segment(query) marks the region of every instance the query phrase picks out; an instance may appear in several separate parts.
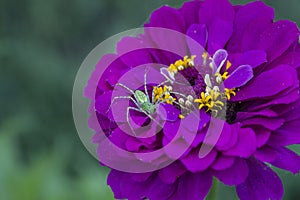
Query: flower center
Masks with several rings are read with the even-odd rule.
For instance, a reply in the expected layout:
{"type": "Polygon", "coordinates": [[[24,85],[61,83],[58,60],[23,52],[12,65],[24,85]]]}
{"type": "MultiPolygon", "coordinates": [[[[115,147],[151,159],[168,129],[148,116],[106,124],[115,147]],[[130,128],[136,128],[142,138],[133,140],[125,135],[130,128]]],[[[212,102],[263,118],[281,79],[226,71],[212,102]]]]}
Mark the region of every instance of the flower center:
{"type": "Polygon", "coordinates": [[[205,108],[207,113],[211,111],[216,118],[218,116],[220,111],[224,109],[226,104],[231,98],[231,97],[236,95],[235,88],[228,88],[224,87],[223,82],[231,76],[227,70],[232,66],[231,62],[227,59],[228,55],[225,50],[218,50],[213,57],[209,57],[207,52],[202,53],[202,60],[203,58],[202,65],[204,67],[210,67],[209,73],[205,74],[204,80],[206,85],[205,91],[200,94],[200,97],[195,99],[194,102],[198,103],[198,108],[200,109],[205,108]],[[221,69],[226,68],[223,70],[221,69]]]}
{"type": "Polygon", "coordinates": [[[235,121],[236,117],[238,111],[240,111],[240,105],[239,103],[231,102],[227,102],[226,107],[226,117],[225,115],[226,123],[227,121],[230,125],[231,124],[235,121]]]}
{"type": "MultiPolygon", "coordinates": [[[[194,60],[196,56],[186,56],[182,59],[177,61],[166,68],[161,69],[161,73],[172,83],[180,82],[180,77],[176,76],[179,73],[187,80],[193,88],[196,96],[192,96],[191,91],[185,91],[187,87],[178,87],[173,94],[180,93],[183,97],[178,99],[178,101],[171,101],[184,111],[178,116],[181,120],[194,109],[203,109],[207,112],[211,113],[213,117],[222,118],[231,123],[235,120],[238,109],[238,104],[231,102],[231,98],[236,95],[237,88],[246,84],[253,76],[252,66],[248,65],[242,65],[238,67],[231,73],[228,71],[232,65],[228,58],[228,54],[226,50],[220,48],[211,58],[206,51],[202,55],[202,60],[197,67],[201,70],[201,74],[196,70],[194,60]],[[200,75],[204,73],[204,77],[200,75]]],[[[161,93],[164,91],[161,87],[161,93]]]]}

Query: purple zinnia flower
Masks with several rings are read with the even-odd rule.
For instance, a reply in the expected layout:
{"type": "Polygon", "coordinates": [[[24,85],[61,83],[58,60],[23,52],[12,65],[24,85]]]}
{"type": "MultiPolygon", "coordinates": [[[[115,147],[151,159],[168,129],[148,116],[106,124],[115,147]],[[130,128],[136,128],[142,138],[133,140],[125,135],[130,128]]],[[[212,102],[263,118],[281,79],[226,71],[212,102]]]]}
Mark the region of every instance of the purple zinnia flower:
{"type": "Polygon", "coordinates": [[[284,20],[274,22],[274,10],[259,1],[243,5],[233,6],[226,0],[187,1],[180,9],[164,6],[152,13],[150,21],[145,27],[160,27],[187,35],[189,39],[181,40],[171,35],[155,34],[150,30],[137,37],[125,37],[117,45],[117,54],[109,54],[101,58],[86,88],[86,96],[91,99],[90,113],[96,115],[90,117],[90,127],[96,131],[93,142],[99,144],[98,152],[100,158],[103,151],[103,141],[107,139],[126,151],[137,153],[146,153],[153,152],[173,142],[173,146],[164,150],[164,155],[175,160],[169,164],[161,154],[151,157],[143,157],[139,159],[157,167],[157,171],[149,170],[143,173],[134,173],[129,169],[125,171],[112,169],[107,179],[117,199],[138,199],[163,200],[204,199],[211,188],[213,176],[228,186],[235,186],[238,196],[243,200],[262,199],[282,199],[284,191],[280,178],[270,167],[270,165],[289,171],[295,174],[300,170],[300,157],[286,146],[300,143],[300,106],[299,92],[300,58],[299,31],[295,23],[284,20]],[[165,65],[157,70],[134,67],[149,63],[159,63],[165,65]],[[167,46],[180,52],[180,56],[173,53],[159,50],[167,46]],[[101,78],[96,75],[109,62],[109,67],[104,71],[101,78]],[[123,55],[132,46],[137,46],[142,48],[123,55]],[[125,73],[133,69],[135,74],[126,78],[125,73]],[[163,83],[167,80],[166,84],[156,85],[151,77],[163,83]],[[144,83],[142,87],[134,88],[135,82],[144,83]],[[193,41],[198,42],[202,49],[194,45],[193,41]],[[208,150],[199,154],[201,147],[208,150]],[[158,48],[146,48],[149,44],[158,48]],[[187,82],[189,86],[182,86],[182,82],[187,82]],[[128,135],[125,131],[132,131],[133,135],[128,135]],[[147,127],[139,131],[139,127],[147,127]],[[98,129],[99,124],[103,132],[98,129]],[[208,136],[220,133],[212,137],[208,136]],[[116,113],[112,111],[113,106],[116,113]]]}

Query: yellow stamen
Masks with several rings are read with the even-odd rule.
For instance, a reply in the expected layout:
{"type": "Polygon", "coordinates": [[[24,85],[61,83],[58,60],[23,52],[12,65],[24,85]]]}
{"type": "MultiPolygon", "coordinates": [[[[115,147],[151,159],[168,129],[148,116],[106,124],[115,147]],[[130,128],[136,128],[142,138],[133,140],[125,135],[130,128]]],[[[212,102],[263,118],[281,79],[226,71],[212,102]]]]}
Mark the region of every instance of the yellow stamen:
{"type": "Polygon", "coordinates": [[[230,89],[226,88],[225,89],[225,94],[228,100],[232,99],[231,98],[231,95],[236,96],[235,88],[230,89]]]}
{"type": "Polygon", "coordinates": [[[181,119],[184,119],[186,117],[181,114],[180,113],[178,117],[181,119]]]}
{"type": "Polygon", "coordinates": [[[201,109],[204,107],[208,108],[206,109],[206,113],[207,112],[211,110],[213,113],[217,114],[218,112],[218,110],[222,110],[224,106],[224,104],[221,100],[221,96],[222,96],[220,92],[218,91],[212,90],[208,93],[206,93],[202,92],[200,96],[202,98],[195,99],[194,102],[199,103],[199,107],[197,108],[201,109]]]}
{"type": "Polygon", "coordinates": [[[185,56],[183,60],[182,59],[178,60],[174,63],[169,66],[168,69],[171,72],[175,74],[179,72],[178,71],[184,70],[186,68],[190,67],[194,67],[194,60],[196,56],[194,55],[190,56],[192,57],[185,56]]]}
{"type": "Polygon", "coordinates": [[[154,101],[155,104],[158,101],[164,101],[169,104],[173,104],[173,102],[177,99],[173,97],[172,97],[169,90],[167,86],[159,87],[155,87],[154,85],[153,89],[154,101]]]}
{"type": "Polygon", "coordinates": [[[204,67],[207,63],[208,53],[208,52],[205,52],[202,54],[203,62],[204,67]]]}
{"type": "Polygon", "coordinates": [[[209,95],[206,96],[204,92],[201,93],[201,98],[195,99],[194,102],[199,103],[199,109],[203,108],[204,107],[208,107],[210,110],[211,106],[211,98],[213,98],[209,95]]]}
{"type": "Polygon", "coordinates": [[[227,72],[222,73],[224,74],[216,73],[215,76],[220,77],[223,81],[227,79],[229,77],[229,73],[227,72]]]}
{"type": "Polygon", "coordinates": [[[232,66],[231,62],[228,60],[227,59],[226,67],[226,71],[232,66]]]}

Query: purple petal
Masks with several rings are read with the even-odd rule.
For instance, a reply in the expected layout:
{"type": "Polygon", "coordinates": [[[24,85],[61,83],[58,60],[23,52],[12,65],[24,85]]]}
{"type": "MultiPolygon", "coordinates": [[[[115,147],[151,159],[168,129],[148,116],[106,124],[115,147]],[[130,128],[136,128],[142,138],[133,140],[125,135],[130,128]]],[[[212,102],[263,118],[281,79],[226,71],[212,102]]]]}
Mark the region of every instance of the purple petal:
{"type": "Polygon", "coordinates": [[[220,19],[227,21],[233,21],[234,17],[234,11],[233,7],[228,0],[211,0],[209,1],[204,1],[199,11],[199,22],[207,25],[209,24],[217,17],[220,19]]]}
{"type": "Polygon", "coordinates": [[[145,25],[147,27],[159,27],[171,29],[177,31],[184,33],[186,28],[186,25],[183,17],[179,11],[175,9],[168,6],[163,6],[157,10],[153,12],[150,18],[150,23],[145,25]]]}
{"type": "Polygon", "coordinates": [[[288,170],[294,174],[298,174],[300,169],[300,157],[294,152],[286,148],[282,147],[279,147],[275,149],[276,151],[276,159],[269,164],[271,164],[282,169],[288,170]]]}
{"type": "Polygon", "coordinates": [[[108,137],[111,142],[115,145],[116,145],[122,149],[126,149],[126,140],[131,137],[132,136],[130,136],[123,131],[123,130],[118,127],[118,128],[115,129],[109,137],[108,137]]]}
{"type": "Polygon", "coordinates": [[[280,179],[276,173],[272,171],[269,167],[264,164],[263,163],[253,159],[249,160],[248,159],[249,173],[248,177],[244,183],[240,184],[236,187],[236,190],[238,195],[241,200],[250,200],[257,199],[255,200],[278,199],[282,199],[283,195],[284,192],[282,183],[280,179]]]}
{"type": "Polygon", "coordinates": [[[211,169],[218,170],[216,171],[228,169],[230,167],[235,163],[235,157],[226,156],[220,155],[222,156],[219,156],[211,166],[211,169]]]}
{"type": "MultiPolygon", "coordinates": [[[[146,27],[145,29],[145,33],[151,40],[154,44],[153,45],[155,49],[151,49],[151,53],[156,61],[158,61],[158,63],[169,65],[172,63],[188,54],[187,44],[186,39],[186,35],[181,33],[176,30],[171,29],[150,27],[146,27]]],[[[170,19],[171,22],[174,19],[170,19]]]]}
{"type": "Polygon", "coordinates": [[[117,124],[106,116],[102,115],[98,113],[96,113],[97,115],[97,117],[91,116],[89,119],[89,127],[96,131],[97,132],[102,131],[109,132],[117,127],[117,124]]]}
{"type": "Polygon", "coordinates": [[[241,43],[239,52],[240,51],[242,52],[252,50],[257,50],[257,43],[256,45],[258,39],[268,26],[272,25],[272,21],[269,16],[259,16],[259,17],[252,20],[246,27],[242,34],[240,42],[241,43]]]}
{"type": "Polygon", "coordinates": [[[238,134],[238,141],[236,145],[223,153],[224,155],[233,156],[238,156],[242,157],[247,158],[253,154],[255,152],[256,148],[256,138],[255,134],[253,130],[249,128],[240,128],[238,134]]]}
{"type": "Polygon", "coordinates": [[[175,136],[179,129],[180,124],[180,120],[176,120],[178,121],[173,122],[175,121],[169,121],[165,122],[163,129],[164,134],[164,138],[166,142],[165,144],[164,142],[164,145],[168,144],[175,136]]]}
{"type": "Polygon", "coordinates": [[[234,163],[230,168],[223,170],[219,171],[215,171],[214,170],[213,175],[225,184],[230,186],[242,183],[243,182],[244,182],[248,175],[248,171],[249,171],[247,164],[245,160],[240,158],[236,158],[234,163]]]}
{"type": "Polygon", "coordinates": [[[156,146],[155,141],[156,141],[156,137],[154,136],[145,138],[136,139],[138,138],[129,137],[126,141],[125,146],[126,144],[126,149],[131,152],[137,152],[141,151],[141,148],[151,149],[155,147],[156,146]]]}
{"type": "Polygon", "coordinates": [[[237,68],[224,82],[225,87],[229,89],[240,87],[245,85],[247,82],[253,78],[253,71],[251,66],[249,65],[242,65],[237,68]]]}
{"type": "Polygon", "coordinates": [[[278,57],[280,55],[288,49],[288,48],[293,42],[298,40],[299,32],[296,23],[291,22],[286,20],[282,20],[274,23],[268,27],[267,28],[260,36],[258,42],[256,42],[258,50],[259,49],[261,49],[266,51],[268,55],[268,59],[271,61],[278,57]]]}
{"type": "Polygon", "coordinates": [[[111,102],[112,92],[110,91],[106,92],[105,92],[101,95],[97,97],[95,103],[95,107],[96,111],[97,111],[103,115],[103,114],[107,114],[108,113],[111,102]]]}
{"type": "MultiPolygon", "coordinates": [[[[152,200],[161,200],[162,198],[164,199],[168,199],[174,192],[176,190],[177,184],[167,184],[161,181],[157,174],[153,182],[149,184],[147,182],[143,184],[143,188],[144,186],[146,189],[146,191],[145,196],[152,200]]],[[[135,188],[130,189],[134,192],[135,190],[135,188]]]]}
{"type": "MultiPolygon", "coordinates": [[[[266,21],[270,23],[274,18],[274,9],[268,6],[265,3],[258,1],[250,3],[249,3],[243,6],[240,6],[237,11],[236,14],[234,22],[234,33],[228,45],[228,50],[231,51],[236,52],[240,52],[241,50],[241,44],[243,35],[246,31],[247,27],[254,21],[257,21],[257,23],[262,23],[263,25],[265,20],[266,21]],[[261,22],[260,20],[262,17],[265,19],[261,22]]],[[[252,32],[248,33],[252,35],[252,32]]],[[[250,64],[248,63],[242,63],[245,64],[250,64]]],[[[261,27],[263,26],[258,26],[261,27]]]]}
{"type": "Polygon", "coordinates": [[[186,171],[185,167],[180,163],[182,162],[175,161],[175,162],[164,168],[159,170],[159,176],[162,181],[166,183],[174,183],[177,179],[179,177],[186,172],[186,171]]]}
{"type": "Polygon", "coordinates": [[[188,1],[190,2],[185,2],[179,10],[179,11],[184,18],[184,20],[186,23],[187,27],[188,27],[193,24],[195,24],[199,22],[198,16],[199,10],[203,2],[199,1],[188,1]]]}
{"type": "Polygon", "coordinates": [[[280,145],[285,146],[295,144],[300,144],[300,136],[299,132],[300,128],[300,119],[296,119],[298,120],[295,120],[287,122],[281,127],[277,130],[272,133],[269,143],[275,145],[280,145]]]}
{"type": "Polygon", "coordinates": [[[257,118],[248,119],[244,121],[243,120],[243,125],[260,125],[270,130],[275,130],[279,128],[279,127],[283,125],[284,120],[283,119],[269,118],[259,117],[255,117],[257,118]]]}
{"type": "Polygon", "coordinates": [[[192,24],[187,31],[187,40],[188,46],[190,50],[192,55],[198,55],[199,58],[200,54],[198,53],[202,51],[199,49],[200,44],[201,46],[201,47],[205,48],[207,42],[208,34],[205,24],[192,24]],[[197,42],[199,44],[195,44],[195,41],[197,42]],[[192,40],[196,40],[194,41],[192,40]]]}
{"type": "MultiPolygon", "coordinates": [[[[220,136],[216,144],[215,148],[222,151],[227,150],[233,147],[238,141],[238,130],[240,129],[240,125],[239,124],[233,125],[229,125],[229,124],[225,122],[225,123],[220,136]]],[[[216,129],[215,131],[213,126],[212,132],[217,132],[217,131],[216,129]]]]}
{"type": "Polygon", "coordinates": [[[260,110],[256,112],[238,112],[237,115],[237,121],[241,121],[246,119],[258,116],[267,117],[274,117],[278,116],[277,113],[270,109],[263,109],[265,110],[260,110]]]}
{"type": "Polygon", "coordinates": [[[184,58],[182,57],[189,54],[179,54],[182,53],[186,53],[186,49],[182,47],[188,46],[186,44],[186,37],[180,37],[176,34],[182,34],[177,32],[174,35],[174,31],[167,29],[161,29],[157,30],[156,28],[152,29],[147,29],[145,30],[146,34],[150,34],[147,36],[152,40],[153,40],[154,45],[154,49],[150,49],[151,53],[152,56],[156,64],[157,63],[158,63],[162,65],[168,66],[172,63],[176,62],[178,60],[184,58]],[[175,39],[179,42],[177,43],[171,43],[171,39],[175,39]],[[169,38],[168,39],[168,34],[169,32],[169,36],[174,36],[169,38]],[[170,49],[171,49],[176,51],[174,51],[170,52],[170,49]],[[168,46],[171,48],[169,49],[168,51],[168,46]]]}
{"type": "Polygon", "coordinates": [[[200,112],[194,112],[189,114],[185,119],[182,125],[184,127],[188,130],[189,133],[196,133],[194,132],[202,129],[202,128],[206,126],[210,119],[210,115],[206,112],[202,110],[198,111],[200,112]]]}
{"type": "Polygon", "coordinates": [[[194,148],[198,147],[199,144],[204,141],[205,136],[207,132],[207,130],[205,129],[203,129],[197,133],[192,144],[191,145],[192,148],[194,148]]]}
{"type": "Polygon", "coordinates": [[[178,120],[178,117],[180,113],[180,110],[179,110],[172,105],[170,104],[160,104],[157,110],[158,115],[163,119],[161,120],[168,121],[174,121],[178,120]]]}
{"type": "MultiPolygon", "coordinates": [[[[171,49],[173,54],[176,54],[182,56],[188,55],[185,35],[186,31],[186,24],[183,17],[180,12],[176,9],[172,8],[168,6],[163,6],[152,13],[149,23],[144,25],[144,26],[149,29],[145,29],[145,33],[156,46],[154,46],[158,49],[169,50],[171,49]],[[154,29],[149,27],[157,27],[164,28],[162,29],[154,29]]],[[[160,55],[157,55],[157,53],[162,54],[154,50],[154,55],[155,59],[162,59],[160,55]]],[[[168,60],[169,63],[174,61],[168,60]]]]}
{"type": "Polygon", "coordinates": [[[180,178],[177,191],[174,195],[175,196],[169,199],[176,200],[182,200],[186,199],[193,200],[204,200],[209,191],[212,185],[212,176],[208,173],[186,173],[180,178]]]}
{"type": "Polygon", "coordinates": [[[105,138],[106,140],[106,136],[102,133],[97,133],[93,135],[91,140],[92,142],[92,143],[96,144],[101,143],[105,138]]]}
{"type": "Polygon", "coordinates": [[[122,192],[121,188],[121,184],[120,181],[123,176],[124,175],[120,172],[115,170],[112,170],[109,174],[107,179],[107,183],[111,188],[114,194],[114,197],[117,198],[126,198],[126,197],[122,192]]]}
{"type": "Polygon", "coordinates": [[[300,118],[300,99],[297,100],[297,101],[291,104],[283,106],[279,106],[276,108],[280,109],[275,111],[278,113],[287,121],[291,121],[300,118]]]}
{"type": "Polygon", "coordinates": [[[262,127],[255,127],[256,140],[256,144],[258,148],[261,147],[267,143],[271,135],[271,132],[268,130],[262,127]]]}
{"type": "Polygon", "coordinates": [[[264,147],[257,149],[257,150],[254,155],[255,158],[262,162],[271,162],[275,160],[276,156],[276,151],[272,147],[265,145],[264,147]]]}
{"type": "Polygon", "coordinates": [[[90,98],[94,98],[95,94],[95,91],[97,87],[104,91],[107,91],[111,89],[114,85],[120,78],[127,69],[129,69],[121,60],[117,55],[113,54],[107,54],[106,56],[105,54],[97,64],[95,69],[92,74],[87,87],[86,86],[85,95],[90,98]]]}
{"type": "Polygon", "coordinates": [[[291,78],[292,74],[294,73],[291,67],[285,66],[278,66],[277,68],[264,72],[250,81],[249,83],[238,92],[237,91],[237,95],[232,98],[233,101],[240,101],[248,99],[258,98],[262,97],[266,97],[274,95],[282,91],[287,88],[293,84],[293,80],[291,78]]]}
{"type": "Polygon", "coordinates": [[[176,188],[177,184],[166,184],[159,179],[158,174],[154,173],[148,178],[143,182],[135,182],[132,176],[137,176],[130,173],[120,172],[121,171],[112,170],[109,175],[107,181],[108,185],[112,188],[116,199],[142,199],[146,197],[152,200],[168,199],[174,192],[176,188]]]}
{"type": "Polygon", "coordinates": [[[170,158],[175,160],[182,156],[184,156],[188,154],[190,150],[190,144],[187,143],[184,139],[180,138],[173,141],[172,140],[172,145],[169,146],[164,148],[164,151],[166,155],[170,158]]]}
{"type": "Polygon", "coordinates": [[[199,149],[194,149],[193,151],[189,153],[186,157],[182,158],[182,162],[189,171],[194,172],[200,172],[206,170],[214,161],[216,157],[217,153],[215,150],[213,150],[205,157],[200,159],[199,156],[199,149]]]}
{"type": "Polygon", "coordinates": [[[131,152],[138,152],[143,146],[144,148],[144,144],[142,142],[135,138],[128,138],[126,141],[125,146],[126,144],[126,149],[131,152]]]}
{"type": "Polygon", "coordinates": [[[298,86],[298,82],[296,86],[294,82],[293,85],[286,90],[277,95],[276,94],[276,98],[268,97],[270,99],[266,101],[259,101],[259,103],[254,106],[249,107],[249,110],[258,110],[268,108],[271,106],[279,105],[281,104],[282,106],[287,105],[296,101],[299,97],[298,86]]]}
{"type": "Polygon", "coordinates": [[[252,50],[242,53],[229,54],[229,59],[232,63],[232,65],[228,70],[229,73],[231,73],[240,66],[243,65],[250,65],[253,69],[257,67],[266,62],[267,62],[267,56],[265,52],[261,50],[252,50]]]}
{"type": "Polygon", "coordinates": [[[180,130],[183,131],[183,136],[187,143],[191,144],[193,143],[195,139],[200,139],[195,136],[195,134],[201,130],[202,130],[202,128],[206,126],[210,120],[210,115],[204,111],[202,109],[199,114],[197,112],[191,113],[181,122],[183,124],[181,125],[184,129],[180,130]],[[199,115],[194,115],[194,114],[198,114],[199,115]]]}
{"type": "Polygon", "coordinates": [[[130,37],[123,37],[117,44],[117,51],[118,55],[120,58],[127,66],[134,67],[144,64],[153,63],[153,59],[152,59],[150,51],[146,48],[144,47],[149,47],[149,45],[146,45],[144,40],[138,38],[130,37]]]}
{"type": "Polygon", "coordinates": [[[279,57],[273,62],[269,65],[267,69],[276,67],[276,66],[284,64],[284,65],[288,65],[294,68],[296,68],[300,67],[300,52],[287,52],[285,53],[279,57]]]}
{"type": "Polygon", "coordinates": [[[133,180],[137,182],[145,182],[152,174],[152,172],[148,172],[146,173],[131,173],[130,175],[132,179],[133,180]]]}
{"type": "Polygon", "coordinates": [[[219,18],[215,18],[210,25],[208,31],[208,51],[211,55],[212,54],[218,50],[224,48],[225,45],[228,41],[233,31],[233,25],[232,21],[229,21],[223,20],[219,18]]]}
{"type": "Polygon", "coordinates": [[[222,67],[226,61],[226,60],[228,56],[228,55],[227,51],[223,49],[220,49],[214,53],[213,58],[213,71],[214,73],[218,73],[220,72],[222,67]]]}

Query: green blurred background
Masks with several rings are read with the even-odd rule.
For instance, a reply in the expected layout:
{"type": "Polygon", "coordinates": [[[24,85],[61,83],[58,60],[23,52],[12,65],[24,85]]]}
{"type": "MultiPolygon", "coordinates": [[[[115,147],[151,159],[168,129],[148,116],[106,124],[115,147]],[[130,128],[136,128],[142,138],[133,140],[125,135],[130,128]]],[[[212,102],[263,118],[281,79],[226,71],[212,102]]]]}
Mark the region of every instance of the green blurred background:
{"type": "MultiPolygon", "coordinates": [[[[164,4],[179,7],[183,0],[153,0],[149,1],[133,0],[86,0],[65,1],[61,0],[0,0],[0,143],[0,200],[73,200],[114,199],[106,182],[108,170],[99,166],[98,162],[87,152],[80,140],[74,127],[71,106],[72,88],[76,73],[85,56],[99,43],[114,34],[133,28],[140,27],[147,19],[152,10],[164,4]]],[[[300,0],[276,1],[269,0],[265,2],[275,7],[277,19],[289,19],[300,23],[300,0]]],[[[280,171],[286,190],[285,199],[300,199],[300,192],[297,188],[300,183],[300,177],[280,171]]],[[[234,189],[222,185],[217,199],[235,199],[234,189]]],[[[244,3],[248,1],[236,1],[232,3],[244,3]]]]}

